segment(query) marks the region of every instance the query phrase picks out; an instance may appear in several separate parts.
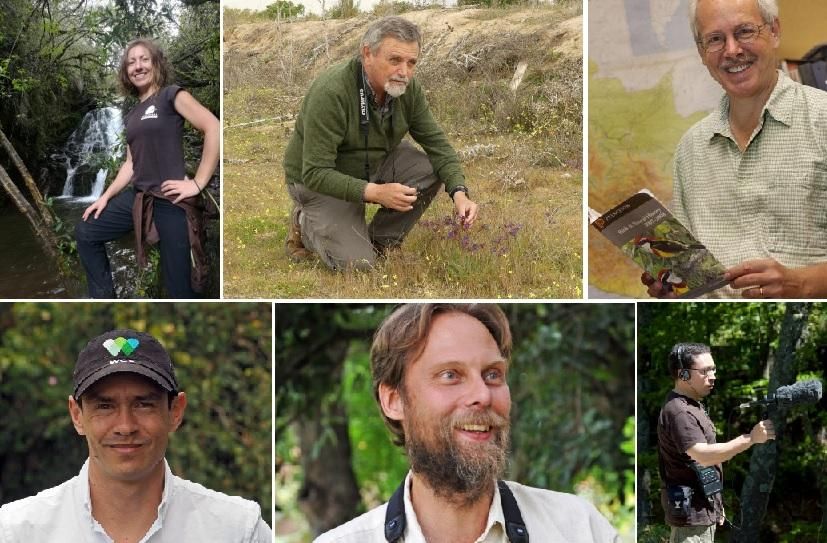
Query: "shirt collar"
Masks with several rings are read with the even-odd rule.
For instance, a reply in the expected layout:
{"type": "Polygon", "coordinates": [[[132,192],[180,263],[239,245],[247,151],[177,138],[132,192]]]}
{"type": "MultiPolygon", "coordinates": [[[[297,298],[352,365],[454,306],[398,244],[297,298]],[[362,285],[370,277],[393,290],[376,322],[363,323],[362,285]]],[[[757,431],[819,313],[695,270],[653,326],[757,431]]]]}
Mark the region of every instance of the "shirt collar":
{"type": "Polygon", "coordinates": [[[698,407],[703,407],[702,403],[696,400],[673,389],[670,391],[670,395],[668,399],[677,398],[683,399],[687,403],[694,405],[698,407]]]}
{"type": "MultiPolygon", "coordinates": [[[[406,525],[404,536],[405,543],[425,543],[426,541],[423,534],[411,501],[411,493],[412,473],[410,470],[405,480],[404,502],[406,525]]],[[[482,542],[495,527],[498,523],[502,533],[505,533],[505,520],[501,502],[500,492],[498,487],[495,483],[494,488],[494,494],[486,523],[486,527],[477,539],[477,542],[482,542]]]]}
{"type": "MultiPolygon", "coordinates": [[[[164,459],[164,488],[156,519],[142,540],[143,541],[160,529],[163,525],[164,518],[169,506],[169,502],[174,494],[174,478],[166,459],[164,459]]],[[[106,534],[103,528],[92,515],[91,506],[91,501],[88,470],[89,468],[89,458],[84,463],[79,473],[78,480],[79,485],[78,489],[82,502],[84,514],[87,521],[92,530],[106,534]]]]}
{"type": "MultiPolygon", "coordinates": [[[[784,74],[781,70],[777,70],[778,78],[775,86],[769,98],[763,108],[756,132],[760,130],[767,115],[787,126],[791,126],[794,105],[795,83],[784,74]]],[[[709,140],[718,134],[732,139],[729,121],[729,114],[730,100],[728,95],[724,94],[710,118],[709,131],[709,140]]]]}
{"type": "Polygon", "coordinates": [[[364,65],[360,62],[360,66],[362,67],[362,78],[366,92],[371,103],[372,103],[382,111],[387,111],[394,98],[389,94],[385,92],[385,99],[383,104],[378,104],[376,101],[376,95],[371,85],[368,77],[364,69],[364,65]]]}

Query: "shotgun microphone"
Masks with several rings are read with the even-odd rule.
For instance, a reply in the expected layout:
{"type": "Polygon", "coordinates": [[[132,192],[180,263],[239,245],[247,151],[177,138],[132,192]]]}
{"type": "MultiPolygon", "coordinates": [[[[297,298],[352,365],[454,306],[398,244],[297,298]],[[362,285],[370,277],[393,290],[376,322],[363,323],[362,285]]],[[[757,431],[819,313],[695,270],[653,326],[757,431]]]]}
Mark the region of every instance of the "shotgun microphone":
{"type": "Polygon", "coordinates": [[[743,403],[739,405],[739,409],[744,409],[755,406],[787,407],[799,404],[815,404],[822,398],[822,384],[820,380],[812,379],[780,387],[774,393],[769,395],[763,399],[743,403]]]}

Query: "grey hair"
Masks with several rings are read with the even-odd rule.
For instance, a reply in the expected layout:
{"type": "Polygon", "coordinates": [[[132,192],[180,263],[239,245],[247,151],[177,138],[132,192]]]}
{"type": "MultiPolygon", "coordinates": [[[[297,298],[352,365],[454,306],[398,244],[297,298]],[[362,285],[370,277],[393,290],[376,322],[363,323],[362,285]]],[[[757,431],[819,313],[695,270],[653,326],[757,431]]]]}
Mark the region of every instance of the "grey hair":
{"type": "Polygon", "coordinates": [[[421,35],[418,27],[413,23],[401,17],[395,16],[388,16],[382,18],[370,25],[361,41],[359,49],[360,49],[360,54],[364,46],[368,46],[372,54],[376,54],[380,44],[385,38],[390,37],[406,43],[416,42],[420,50],[421,48],[421,35]]]}
{"type": "MultiPolygon", "coordinates": [[[[778,16],[779,9],[778,8],[777,0],[755,0],[759,10],[765,23],[772,23],[778,16]]],[[[689,0],[689,19],[691,32],[695,40],[698,41],[700,37],[698,33],[696,16],[698,0],[689,0]]]]}

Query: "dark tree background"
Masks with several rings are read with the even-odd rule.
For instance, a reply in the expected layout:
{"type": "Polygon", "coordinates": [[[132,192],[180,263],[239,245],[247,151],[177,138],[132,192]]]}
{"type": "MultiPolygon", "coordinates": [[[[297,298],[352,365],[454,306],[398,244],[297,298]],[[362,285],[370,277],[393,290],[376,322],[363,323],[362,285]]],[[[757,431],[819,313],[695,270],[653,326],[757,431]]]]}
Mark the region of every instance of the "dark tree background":
{"type": "MultiPolygon", "coordinates": [[[[512,399],[512,452],[508,477],[529,485],[580,494],[595,503],[628,540],[633,542],[634,460],[633,410],[634,394],[634,304],[511,304],[502,306],[511,324],[515,347],[509,379],[512,399]]],[[[386,501],[408,470],[404,452],[392,445],[372,395],[368,353],[373,332],[393,306],[385,304],[277,304],[275,316],[276,487],[277,533],[306,540],[386,501]]]]}
{"type": "Polygon", "coordinates": [[[271,505],[271,305],[262,303],[136,303],[111,304],[79,303],[0,304],[0,488],[0,504],[28,496],[60,483],[77,474],[88,453],[86,442],[72,427],[66,404],[72,389],[71,375],[77,355],[90,339],[110,329],[122,327],[150,332],[166,347],[173,360],[180,385],[189,397],[183,426],[172,435],[166,457],[174,473],[213,489],[255,500],[261,505],[264,518],[269,524],[271,505]]]}
{"type": "MultiPolygon", "coordinates": [[[[827,313],[823,304],[795,303],[685,303],[640,303],[638,308],[638,528],[640,541],[653,542],[667,541],[669,530],[665,523],[659,497],[660,487],[656,451],[657,416],[667,393],[673,386],[666,365],[668,352],[676,342],[701,342],[711,345],[717,368],[715,390],[705,403],[716,426],[718,442],[727,441],[750,430],[762,417],[762,408],[737,409],[739,404],[764,397],[778,387],[800,380],[819,379],[823,382],[827,368],[827,313]]],[[[724,541],[806,543],[827,541],[827,414],[824,399],[817,405],[801,406],[771,414],[780,431],[776,443],[754,447],[724,464],[724,502],[727,515],[740,530],[719,530],[715,540],[724,541]]]]}

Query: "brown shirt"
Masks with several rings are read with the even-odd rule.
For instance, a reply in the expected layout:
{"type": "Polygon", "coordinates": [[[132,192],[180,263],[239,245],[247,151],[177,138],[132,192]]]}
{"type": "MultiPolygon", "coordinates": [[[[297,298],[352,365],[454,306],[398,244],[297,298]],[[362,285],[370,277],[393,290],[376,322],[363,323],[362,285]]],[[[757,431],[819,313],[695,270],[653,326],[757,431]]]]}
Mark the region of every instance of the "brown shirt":
{"type": "Polygon", "coordinates": [[[133,164],[133,175],[131,181],[137,191],[146,192],[157,188],[168,179],[185,179],[185,166],[183,148],[183,117],[175,110],[174,103],[177,93],[183,89],[174,85],[162,88],[158,93],[135,106],[126,116],[126,137],[131,153],[133,164]]]}
{"type": "MultiPolygon", "coordinates": [[[[723,506],[720,492],[712,497],[713,505],[709,504],[700,486],[697,476],[691,466],[692,460],[685,452],[697,443],[716,444],[715,426],[699,402],[670,390],[658,419],[658,451],[662,480],[661,499],[666,515],[666,522],[673,526],[706,526],[718,523],[723,517],[723,506]],[[666,485],[680,485],[692,487],[694,491],[688,519],[678,519],[671,515],[671,508],[667,506],[666,485]]],[[[723,481],[722,465],[715,465],[723,481]]]]}

